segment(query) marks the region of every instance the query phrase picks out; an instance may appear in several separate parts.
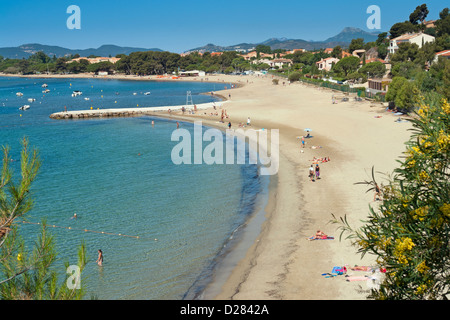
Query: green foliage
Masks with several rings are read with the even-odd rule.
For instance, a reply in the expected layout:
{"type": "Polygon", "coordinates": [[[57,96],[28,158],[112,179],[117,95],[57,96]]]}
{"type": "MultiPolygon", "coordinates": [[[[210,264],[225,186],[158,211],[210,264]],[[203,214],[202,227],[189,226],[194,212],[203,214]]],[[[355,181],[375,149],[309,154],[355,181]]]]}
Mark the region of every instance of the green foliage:
{"type": "Polygon", "coordinates": [[[386,66],[381,62],[377,61],[366,64],[358,70],[361,74],[365,75],[369,74],[369,77],[374,77],[379,78],[383,77],[386,71],[386,66]]]}
{"type": "Polygon", "coordinates": [[[389,44],[389,42],[387,38],[388,33],[386,32],[384,32],[379,34],[375,44],[377,45],[375,46],[379,46],[383,44],[385,45],[389,44]]]}
{"type": "Polygon", "coordinates": [[[403,62],[398,62],[392,66],[391,72],[394,77],[399,77],[397,76],[403,77],[409,79],[413,79],[417,76],[416,75],[422,72],[424,72],[420,65],[410,61],[407,61],[403,62]]]}
{"type": "Polygon", "coordinates": [[[271,54],[272,52],[272,50],[270,46],[260,44],[255,47],[256,52],[258,53],[262,53],[271,54]]]}
{"type": "MultiPolygon", "coordinates": [[[[348,80],[361,80],[362,83],[367,82],[367,74],[365,74],[361,72],[353,72],[349,74],[348,75],[346,78],[348,80]]],[[[336,77],[335,79],[337,80],[336,77]]]]}
{"type": "Polygon", "coordinates": [[[288,80],[291,82],[299,81],[299,80],[301,77],[302,76],[301,73],[297,72],[293,72],[289,75],[288,80]]]}
{"type": "Polygon", "coordinates": [[[408,42],[404,42],[406,43],[401,43],[398,45],[398,49],[396,53],[392,56],[391,60],[394,65],[395,63],[396,62],[413,61],[417,58],[419,51],[419,47],[418,45],[414,43],[412,44],[408,42]]]}
{"type": "Polygon", "coordinates": [[[332,53],[331,51],[331,56],[336,58],[341,59],[342,57],[343,49],[339,45],[335,47],[334,46],[332,53]]]}
{"type": "MultiPolygon", "coordinates": [[[[112,72],[114,69],[114,64],[108,61],[102,61],[102,62],[90,64],[84,66],[84,69],[85,71],[97,73],[102,71],[105,72],[112,72]]],[[[83,68],[82,66],[79,70],[82,70],[83,68]]]]}
{"type": "MultiPolygon", "coordinates": [[[[17,300],[81,299],[84,294],[83,287],[79,289],[69,289],[65,282],[58,288],[56,272],[50,268],[56,259],[54,240],[47,230],[46,223],[42,222],[42,228],[31,252],[26,250],[24,242],[20,237],[16,219],[25,217],[32,207],[33,203],[30,194],[31,185],[36,178],[41,165],[37,150],[29,150],[28,139],[23,139],[21,157],[21,178],[16,183],[10,166],[11,160],[8,147],[3,147],[3,164],[0,182],[0,299],[17,300]]],[[[86,263],[85,249],[83,244],[79,252],[79,261],[78,265],[82,271],[86,263]]]]}
{"type": "Polygon", "coordinates": [[[349,52],[351,53],[355,50],[359,50],[364,48],[364,39],[362,38],[358,38],[356,39],[352,39],[352,40],[349,46],[349,52]]]}
{"type": "Polygon", "coordinates": [[[403,22],[395,23],[391,28],[389,32],[390,34],[390,39],[393,39],[400,36],[401,35],[406,33],[410,33],[418,31],[418,26],[417,26],[413,24],[409,21],[407,21],[403,22]]]}
{"type": "Polygon", "coordinates": [[[417,105],[419,101],[419,91],[415,84],[411,81],[407,81],[407,82],[403,84],[397,92],[394,102],[395,102],[396,107],[400,108],[408,112],[412,111],[417,105]]]}
{"type": "Polygon", "coordinates": [[[412,24],[417,25],[420,20],[421,24],[426,18],[429,12],[429,11],[426,4],[422,4],[422,5],[416,7],[415,11],[410,15],[409,20],[412,24]]]}
{"type": "Polygon", "coordinates": [[[408,81],[406,78],[399,76],[393,78],[386,95],[386,101],[395,101],[395,99],[397,95],[397,93],[403,85],[407,83],[408,81]]]}
{"type": "Polygon", "coordinates": [[[377,53],[378,51],[379,58],[384,60],[385,59],[389,52],[388,47],[388,45],[384,44],[380,44],[377,48],[377,53]]]}
{"type": "Polygon", "coordinates": [[[342,72],[345,76],[357,70],[360,63],[360,59],[357,57],[353,56],[349,56],[342,59],[334,66],[333,71],[340,73],[342,72]]]}
{"type": "Polygon", "coordinates": [[[450,35],[450,19],[449,8],[446,8],[440,12],[440,19],[437,20],[435,24],[436,26],[436,32],[438,36],[450,35]]]}
{"type": "MultiPolygon", "coordinates": [[[[449,292],[450,279],[448,275],[450,252],[450,186],[449,182],[450,154],[450,106],[445,99],[440,102],[429,106],[422,105],[415,119],[411,120],[413,125],[413,134],[407,145],[407,149],[404,160],[400,161],[400,166],[388,180],[388,184],[381,187],[383,199],[378,209],[370,208],[369,215],[362,227],[357,230],[352,229],[345,216],[338,219],[334,216],[332,222],[338,224],[342,235],[347,234],[362,256],[366,254],[375,255],[378,266],[388,269],[379,289],[373,289],[368,298],[375,299],[402,300],[446,299],[449,292]]],[[[373,171],[371,181],[361,182],[372,187],[367,191],[373,191],[377,182],[373,171]]]]}

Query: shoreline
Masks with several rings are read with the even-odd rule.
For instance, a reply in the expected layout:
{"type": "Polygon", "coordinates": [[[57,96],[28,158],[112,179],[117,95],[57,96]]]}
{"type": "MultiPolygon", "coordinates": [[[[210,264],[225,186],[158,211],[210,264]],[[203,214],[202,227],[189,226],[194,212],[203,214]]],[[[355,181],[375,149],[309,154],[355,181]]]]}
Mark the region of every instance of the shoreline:
{"type": "MultiPolygon", "coordinates": [[[[358,102],[354,101],[332,104],[332,95],[337,95],[334,91],[296,83],[284,86],[273,86],[270,77],[254,79],[258,83],[233,90],[233,95],[238,98],[229,102],[227,109],[232,123],[245,122],[246,116],[252,116],[252,129],[264,128],[280,130],[280,163],[278,175],[271,178],[271,187],[266,210],[266,218],[255,241],[233,270],[219,293],[214,299],[223,300],[364,300],[367,290],[365,283],[348,283],[343,277],[331,280],[320,275],[325,272],[330,272],[334,266],[374,264],[370,257],[361,258],[348,240],[338,241],[336,228],[329,225],[333,212],[337,217],[346,216],[353,227],[359,227],[369,211],[368,205],[376,207],[377,203],[372,201],[373,195],[354,183],[369,179],[372,166],[378,171],[389,173],[396,167],[396,161],[405,149],[404,144],[409,138],[410,123],[395,123],[396,117],[391,113],[387,112],[382,104],[368,101],[358,102]],[[313,156],[328,156],[332,161],[322,164],[323,178],[313,184],[306,175],[313,156]],[[337,239],[332,241],[307,241],[306,238],[314,234],[318,228],[337,239]],[[307,146],[303,151],[298,138],[306,127],[312,127],[314,138],[307,141],[307,146]],[[312,149],[311,144],[322,148],[312,149]]],[[[188,116],[197,120],[205,116],[188,116]]]]}
{"type": "MultiPolygon", "coordinates": [[[[220,292],[220,288],[225,284],[226,280],[223,276],[224,273],[229,276],[240,260],[244,258],[246,253],[259,234],[259,230],[265,219],[267,199],[270,193],[269,186],[273,184],[272,177],[268,178],[264,177],[261,179],[268,179],[266,187],[262,181],[261,191],[257,194],[256,198],[258,202],[252,210],[245,222],[236,229],[232,231],[232,237],[226,244],[227,248],[219,252],[211,272],[209,281],[200,283],[206,279],[199,279],[200,282],[198,286],[201,290],[199,293],[186,292],[187,297],[191,297],[196,300],[208,300],[212,299],[220,292]],[[217,278],[220,273],[221,277],[218,281],[217,278]]],[[[225,133],[226,128],[224,123],[209,119],[207,114],[201,114],[201,112],[207,110],[211,112],[216,111],[220,112],[220,109],[225,108],[229,100],[224,94],[230,90],[245,86],[241,84],[236,84],[233,89],[222,90],[220,95],[214,92],[213,96],[223,99],[221,101],[197,104],[197,115],[193,115],[187,113],[183,115],[181,111],[182,107],[186,107],[186,110],[192,110],[193,105],[179,105],[139,108],[123,108],[63,111],[49,115],[51,119],[60,120],[74,120],[92,118],[125,117],[136,117],[147,116],[161,118],[168,120],[192,123],[199,120],[198,117],[202,117],[202,126],[205,128],[215,128],[220,130],[225,133]],[[213,109],[215,104],[217,110],[213,109]]],[[[208,93],[201,93],[205,95],[210,95],[209,91],[208,93]]],[[[196,283],[193,283],[193,287],[194,291],[196,283]]],[[[140,80],[153,81],[146,79],[138,79],[140,80]]]]}
{"type": "MultiPolygon", "coordinates": [[[[320,275],[339,265],[369,265],[374,262],[369,257],[361,258],[348,240],[318,241],[305,240],[319,229],[337,239],[336,229],[328,224],[332,212],[338,217],[346,216],[352,227],[359,227],[366,216],[370,205],[376,208],[377,203],[372,201],[373,193],[366,194],[366,187],[355,186],[355,183],[369,179],[372,166],[377,171],[389,173],[397,166],[396,161],[405,149],[404,143],[409,139],[410,123],[395,123],[396,116],[386,111],[381,103],[348,101],[336,104],[331,103],[334,91],[298,83],[287,85],[272,85],[271,76],[260,77],[248,76],[221,76],[229,82],[239,82],[243,79],[252,81],[247,85],[232,89],[233,96],[227,103],[227,112],[234,127],[239,123],[244,123],[249,115],[252,120],[252,128],[278,129],[280,133],[280,162],[278,174],[271,178],[268,202],[265,208],[266,216],[256,240],[246,252],[245,257],[238,262],[214,299],[227,300],[365,300],[364,283],[348,283],[345,278],[327,279],[320,275]],[[307,173],[312,157],[330,157],[331,161],[321,165],[322,180],[310,183],[307,173]],[[307,141],[306,148],[302,149],[298,137],[304,134],[303,128],[312,128],[313,139],[307,141]]],[[[216,116],[205,114],[181,115],[158,112],[155,116],[190,122],[200,120],[207,126],[227,127],[225,123],[219,123],[216,116]]],[[[221,90],[217,94],[226,94],[230,90],[221,90]]]]}

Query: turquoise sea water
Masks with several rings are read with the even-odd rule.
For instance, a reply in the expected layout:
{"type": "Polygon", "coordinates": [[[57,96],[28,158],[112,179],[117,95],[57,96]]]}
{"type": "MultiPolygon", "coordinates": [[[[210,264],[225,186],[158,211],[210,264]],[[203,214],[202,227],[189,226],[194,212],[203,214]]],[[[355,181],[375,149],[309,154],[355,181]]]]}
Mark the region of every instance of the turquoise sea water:
{"type": "MultiPolygon", "coordinates": [[[[171,135],[176,127],[175,121],[151,117],[73,120],[53,120],[48,117],[51,113],[62,111],[65,105],[68,110],[98,108],[181,105],[186,103],[186,91],[191,91],[194,103],[211,102],[214,98],[199,93],[212,91],[223,84],[206,83],[131,81],[91,79],[54,79],[8,78],[0,77],[0,145],[10,145],[12,159],[20,160],[20,139],[25,136],[29,137],[30,144],[38,148],[43,166],[31,192],[36,204],[27,217],[29,222],[39,222],[45,218],[48,224],[72,229],[52,228],[59,259],[55,266],[63,282],[65,274],[64,263],[77,264],[77,248],[83,240],[86,244],[89,262],[81,277],[89,298],[94,295],[100,299],[174,299],[193,298],[199,294],[214,272],[214,267],[230,246],[230,239],[252,214],[264,184],[255,165],[174,165],[171,160],[171,150],[178,142],[171,141],[171,135]],[[95,264],[98,248],[104,252],[104,267],[95,264]],[[84,231],[85,229],[140,237],[135,238],[84,231]],[[72,90],[82,90],[82,97],[71,97],[72,90]],[[42,83],[47,83],[50,93],[42,94],[42,83]],[[17,108],[28,103],[31,109],[22,111],[17,108]],[[16,92],[23,92],[23,97],[16,96],[16,92]],[[79,219],[70,219],[76,212],[79,219]],[[28,102],[27,98],[35,98],[35,102],[28,102]]],[[[27,244],[31,246],[39,231],[39,226],[24,223],[20,228],[27,244]]],[[[181,127],[193,133],[193,124],[182,122],[181,127]]],[[[20,173],[18,161],[11,163],[16,173],[20,173]]]]}

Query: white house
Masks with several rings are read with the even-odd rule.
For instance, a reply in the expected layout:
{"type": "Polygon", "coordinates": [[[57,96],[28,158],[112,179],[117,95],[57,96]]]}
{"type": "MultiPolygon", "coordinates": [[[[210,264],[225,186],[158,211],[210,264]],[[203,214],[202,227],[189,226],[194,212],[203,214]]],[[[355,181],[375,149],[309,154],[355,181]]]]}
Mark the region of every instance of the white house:
{"type": "Polygon", "coordinates": [[[272,59],[274,60],[264,59],[254,60],[250,63],[254,64],[258,64],[263,63],[268,64],[271,68],[276,67],[282,68],[284,64],[285,65],[291,66],[293,62],[292,61],[291,59],[285,59],[282,58],[278,59],[272,59]]]}
{"type": "Polygon", "coordinates": [[[281,68],[282,67],[285,65],[289,66],[290,67],[293,63],[291,59],[278,58],[280,59],[276,59],[272,60],[273,65],[272,66],[272,67],[277,66],[281,68]]]}
{"type": "Polygon", "coordinates": [[[185,71],[179,72],[179,75],[182,77],[193,76],[197,76],[204,77],[205,75],[205,71],[195,70],[191,70],[193,71],[185,71]]]}
{"type": "Polygon", "coordinates": [[[434,62],[438,62],[439,57],[443,57],[449,59],[450,59],[450,50],[445,50],[440,52],[439,52],[435,54],[435,57],[434,62]]]}
{"type": "Polygon", "coordinates": [[[419,48],[421,48],[423,44],[429,42],[434,42],[436,38],[432,36],[424,33],[407,33],[409,34],[404,34],[398,37],[391,40],[390,41],[389,52],[390,54],[394,54],[398,49],[399,44],[404,43],[409,43],[413,44],[413,43],[417,44],[419,48]]]}
{"type": "Polygon", "coordinates": [[[329,57],[316,62],[316,65],[319,70],[323,70],[330,71],[332,67],[340,61],[341,60],[333,57],[329,57]]]}

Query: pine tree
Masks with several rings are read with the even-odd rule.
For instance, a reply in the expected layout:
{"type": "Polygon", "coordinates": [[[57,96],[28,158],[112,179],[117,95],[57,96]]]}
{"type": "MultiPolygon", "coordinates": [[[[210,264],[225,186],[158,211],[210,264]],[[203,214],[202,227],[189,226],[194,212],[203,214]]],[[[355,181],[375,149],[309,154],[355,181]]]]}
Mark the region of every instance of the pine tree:
{"type": "MultiPolygon", "coordinates": [[[[56,253],[54,247],[54,240],[47,230],[45,220],[42,224],[41,231],[32,251],[27,250],[24,242],[19,233],[18,224],[32,208],[33,204],[30,194],[30,189],[38,174],[41,164],[36,148],[30,151],[28,141],[25,137],[22,141],[21,164],[21,178],[16,183],[13,178],[13,173],[10,167],[11,161],[9,153],[9,147],[3,147],[3,164],[0,182],[0,299],[15,300],[82,299],[84,293],[82,285],[78,290],[76,285],[68,286],[66,282],[58,286],[56,272],[51,268],[56,258],[56,253]]],[[[85,247],[82,243],[79,252],[78,270],[81,273],[86,263],[85,247]]]]}

